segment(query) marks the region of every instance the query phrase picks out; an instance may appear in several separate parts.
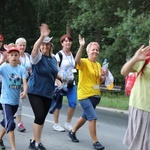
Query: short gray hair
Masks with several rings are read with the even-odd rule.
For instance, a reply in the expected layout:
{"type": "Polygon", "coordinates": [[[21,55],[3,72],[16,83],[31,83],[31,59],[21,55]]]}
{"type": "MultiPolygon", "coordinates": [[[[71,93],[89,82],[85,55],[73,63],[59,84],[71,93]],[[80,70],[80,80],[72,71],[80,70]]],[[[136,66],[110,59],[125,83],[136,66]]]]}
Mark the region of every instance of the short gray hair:
{"type": "Polygon", "coordinates": [[[18,44],[23,42],[23,43],[27,44],[27,42],[25,38],[21,37],[22,38],[18,38],[15,42],[16,45],[18,45],[18,44]]]}

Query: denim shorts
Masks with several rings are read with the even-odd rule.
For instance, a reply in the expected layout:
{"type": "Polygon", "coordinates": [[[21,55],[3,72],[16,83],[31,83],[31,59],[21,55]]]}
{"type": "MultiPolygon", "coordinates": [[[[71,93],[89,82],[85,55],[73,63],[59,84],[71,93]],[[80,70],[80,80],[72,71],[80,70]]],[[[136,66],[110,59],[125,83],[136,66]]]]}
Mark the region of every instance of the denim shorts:
{"type": "MultiPolygon", "coordinates": [[[[66,96],[67,98],[69,107],[74,108],[76,107],[77,101],[77,94],[76,85],[75,85],[71,88],[69,88],[66,96]]],[[[56,107],[56,109],[61,109],[63,100],[63,96],[60,96],[59,98],[59,102],[56,107]]],[[[52,105],[53,105],[55,100],[53,98],[52,105]]]]}
{"type": "Polygon", "coordinates": [[[3,121],[2,119],[1,124],[5,129],[7,134],[9,131],[14,131],[16,125],[14,119],[14,115],[16,112],[18,108],[18,105],[13,105],[15,106],[7,104],[2,104],[3,110],[3,121]]]}
{"type": "Polygon", "coordinates": [[[81,106],[83,110],[83,112],[81,116],[83,118],[89,121],[94,120],[98,119],[97,118],[97,116],[95,110],[96,107],[99,103],[101,98],[99,97],[100,98],[96,97],[90,97],[85,99],[79,100],[81,106]]]}

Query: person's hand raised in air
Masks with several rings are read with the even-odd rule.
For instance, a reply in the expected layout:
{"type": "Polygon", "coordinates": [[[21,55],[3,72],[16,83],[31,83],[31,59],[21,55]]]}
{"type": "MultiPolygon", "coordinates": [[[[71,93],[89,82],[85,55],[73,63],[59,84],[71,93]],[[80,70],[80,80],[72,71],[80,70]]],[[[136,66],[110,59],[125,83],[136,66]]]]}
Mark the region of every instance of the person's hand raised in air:
{"type": "Polygon", "coordinates": [[[40,30],[41,36],[44,36],[45,37],[49,35],[50,34],[50,30],[48,25],[44,23],[42,23],[40,27],[39,26],[40,30]]]}
{"type": "Polygon", "coordinates": [[[150,46],[143,47],[145,46],[143,44],[136,52],[133,57],[133,59],[135,59],[137,61],[143,61],[149,58],[150,58],[150,46]]]}
{"type": "Polygon", "coordinates": [[[80,46],[84,47],[85,43],[85,39],[83,38],[82,37],[79,33],[79,42],[80,46]]]}

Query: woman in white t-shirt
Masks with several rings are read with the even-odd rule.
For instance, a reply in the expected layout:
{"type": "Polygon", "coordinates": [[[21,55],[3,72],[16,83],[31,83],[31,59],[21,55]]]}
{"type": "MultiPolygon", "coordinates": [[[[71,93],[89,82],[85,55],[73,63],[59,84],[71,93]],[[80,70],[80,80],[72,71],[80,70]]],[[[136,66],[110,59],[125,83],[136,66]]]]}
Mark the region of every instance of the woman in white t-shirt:
{"type": "MultiPolygon", "coordinates": [[[[21,38],[23,37],[19,38],[18,38],[15,43],[18,48],[20,51],[20,64],[26,68],[27,74],[27,78],[29,77],[31,70],[30,56],[29,54],[25,52],[27,43],[25,38],[21,38]]],[[[23,123],[21,115],[22,115],[22,99],[20,99],[20,101],[18,109],[16,115],[16,117],[18,125],[18,131],[21,132],[25,132],[26,130],[26,129],[23,123]]]]}
{"type": "MultiPolygon", "coordinates": [[[[0,33],[0,60],[2,60],[3,56],[2,52],[3,53],[4,50],[5,52],[4,46],[3,48],[4,42],[4,38],[0,33]]],[[[0,75],[0,96],[1,94],[1,86],[2,82],[1,84],[2,78],[0,75]]],[[[2,105],[0,103],[0,110],[2,110],[2,105]]]]}
{"type": "MultiPolygon", "coordinates": [[[[76,87],[74,77],[74,73],[77,71],[73,68],[75,68],[75,60],[71,51],[72,41],[72,37],[68,35],[63,35],[60,40],[60,42],[62,46],[62,50],[59,51],[55,56],[57,60],[59,68],[59,70],[58,74],[61,80],[61,83],[58,79],[57,81],[57,85],[59,89],[60,88],[63,86],[67,87],[68,89],[68,91],[66,95],[68,101],[68,105],[67,118],[64,125],[64,129],[59,123],[59,115],[62,104],[63,96],[60,96],[59,99],[59,103],[56,107],[55,111],[54,112],[54,121],[53,130],[55,131],[64,132],[65,130],[65,129],[70,131],[72,128],[71,121],[75,111],[77,100],[76,87]]],[[[54,104],[55,100],[54,98],[52,105],[54,104]]]]}

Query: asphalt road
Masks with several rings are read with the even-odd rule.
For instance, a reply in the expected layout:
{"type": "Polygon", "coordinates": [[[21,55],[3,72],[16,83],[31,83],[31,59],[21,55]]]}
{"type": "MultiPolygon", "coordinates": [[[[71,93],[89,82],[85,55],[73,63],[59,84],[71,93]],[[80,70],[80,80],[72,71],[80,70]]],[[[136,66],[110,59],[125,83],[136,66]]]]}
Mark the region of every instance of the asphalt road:
{"type": "MultiPolygon", "coordinates": [[[[122,142],[123,137],[127,126],[127,122],[128,116],[124,113],[119,111],[113,111],[101,108],[96,108],[98,118],[97,123],[97,134],[100,142],[105,146],[105,150],[128,150],[127,146],[123,145],[122,142]]],[[[88,121],[82,128],[81,127],[77,133],[77,138],[81,141],[78,143],[74,143],[69,139],[68,134],[67,132],[59,132],[53,131],[52,127],[53,125],[53,115],[49,114],[48,113],[43,131],[42,140],[42,142],[48,150],[89,150],[93,149],[91,140],[88,129],[88,121]]],[[[21,133],[16,130],[15,131],[16,141],[16,145],[17,149],[15,150],[28,150],[29,140],[32,136],[32,128],[34,116],[28,100],[23,101],[23,121],[27,129],[25,133],[21,133]]],[[[63,107],[61,111],[60,118],[60,123],[62,127],[65,122],[67,109],[67,104],[63,104],[63,107]]],[[[80,115],[81,113],[81,109],[79,105],[78,105],[76,109],[76,111],[72,121],[73,125],[77,119],[80,115]]],[[[8,139],[8,135],[5,135],[3,139],[7,150],[10,150],[10,144],[8,139]]]]}

